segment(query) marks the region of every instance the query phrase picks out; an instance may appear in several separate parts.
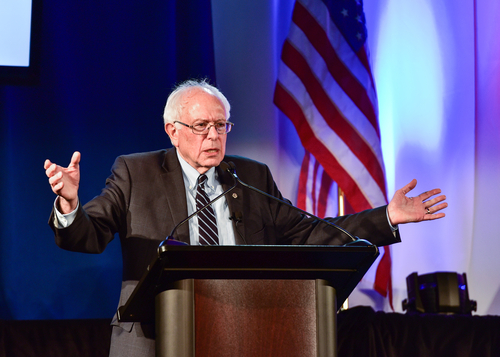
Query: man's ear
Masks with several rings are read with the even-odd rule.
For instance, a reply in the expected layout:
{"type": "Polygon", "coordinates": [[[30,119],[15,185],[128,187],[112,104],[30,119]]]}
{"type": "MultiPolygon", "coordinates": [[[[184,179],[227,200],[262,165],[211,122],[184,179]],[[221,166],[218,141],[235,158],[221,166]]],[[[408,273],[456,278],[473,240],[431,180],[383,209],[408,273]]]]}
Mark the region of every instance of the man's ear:
{"type": "Polygon", "coordinates": [[[164,129],[165,127],[165,131],[169,137],[173,145],[173,146],[177,147],[178,145],[178,138],[179,132],[175,124],[170,123],[166,123],[164,129]]]}

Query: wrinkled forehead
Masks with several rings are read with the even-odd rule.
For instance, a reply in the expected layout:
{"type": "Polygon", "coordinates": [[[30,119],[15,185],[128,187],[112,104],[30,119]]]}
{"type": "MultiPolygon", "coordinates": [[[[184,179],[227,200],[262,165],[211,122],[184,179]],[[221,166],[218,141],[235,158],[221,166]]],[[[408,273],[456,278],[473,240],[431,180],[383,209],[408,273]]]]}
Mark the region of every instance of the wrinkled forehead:
{"type": "Polygon", "coordinates": [[[182,116],[193,116],[193,119],[209,119],[205,117],[215,115],[220,119],[226,119],[227,114],[224,105],[218,97],[205,88],[193,88],[183,94],[180,102],[181,104],[182,116]]]}

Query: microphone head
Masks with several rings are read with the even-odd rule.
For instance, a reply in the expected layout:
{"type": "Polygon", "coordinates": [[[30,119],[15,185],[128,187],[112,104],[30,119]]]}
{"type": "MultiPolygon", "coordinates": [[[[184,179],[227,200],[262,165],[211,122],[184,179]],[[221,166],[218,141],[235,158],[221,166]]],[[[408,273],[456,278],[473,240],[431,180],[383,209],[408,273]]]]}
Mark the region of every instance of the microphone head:
{"type": "Polygon", "coordinates": [[[221,170],[225,172],[228,171],[226,172],[231,172],[230,169],[230,168],[229,164],[223,161],[221,161],[219,167],[220,165],[221,170]]]}
{"type": "Polygon", "coordinates": [[[231,161],[228,163],[221,161],[221,163],[219,165],[220,169],[225,172],[227,172],[233,175],[234,175],[236,171],[236,167],[234,163],[231,161]]]}
{"type": "Polygon", "coordinates": [[[237,211],[235,212],[234,212],[232,216],[231,215],[230,219],[234,220],[239,223],[242,222],[243,218],[243,213],[241,211],[237,211]]]}

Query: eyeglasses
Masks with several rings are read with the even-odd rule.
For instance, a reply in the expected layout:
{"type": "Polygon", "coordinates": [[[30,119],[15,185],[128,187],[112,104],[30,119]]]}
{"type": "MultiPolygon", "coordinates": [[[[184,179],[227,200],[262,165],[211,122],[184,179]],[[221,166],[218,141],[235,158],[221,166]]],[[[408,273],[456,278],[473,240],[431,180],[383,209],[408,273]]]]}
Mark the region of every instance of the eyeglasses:
{"type": "Polygon", "coordinates": [[[178,123],[192,129],[192,133],[199,135],[204,135],[209,133],[211,126],[215,128],[218,134],[225,134],[230,132],[234,123],[227,121],[219,121],[214,123],[207,121],[202,120],[198,120],[191,125],[186,124],[179,121],[174,121],[174,123],[178,123]]]}

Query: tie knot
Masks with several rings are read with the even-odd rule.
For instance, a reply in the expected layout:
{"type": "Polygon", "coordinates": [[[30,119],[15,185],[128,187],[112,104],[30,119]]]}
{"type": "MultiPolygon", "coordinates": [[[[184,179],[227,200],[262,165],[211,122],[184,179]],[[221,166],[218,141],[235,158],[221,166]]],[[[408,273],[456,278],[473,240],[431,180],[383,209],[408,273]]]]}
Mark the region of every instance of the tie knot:
{"type": "Polygon", "coordinates": [[[207,177],[205,174],[203,174],[199,176],[198,181],[198,185],[201,186],[204,190],[204,186],[208,178],[207,177]]]}

